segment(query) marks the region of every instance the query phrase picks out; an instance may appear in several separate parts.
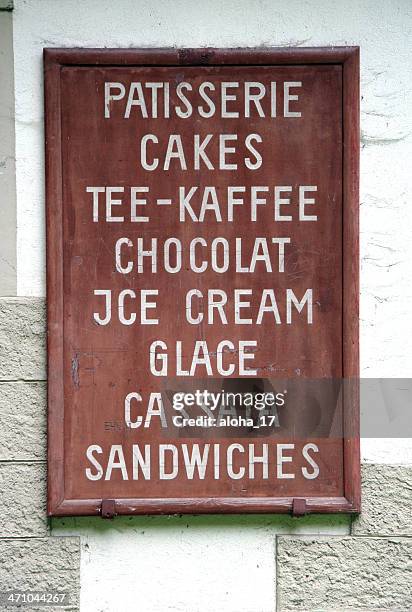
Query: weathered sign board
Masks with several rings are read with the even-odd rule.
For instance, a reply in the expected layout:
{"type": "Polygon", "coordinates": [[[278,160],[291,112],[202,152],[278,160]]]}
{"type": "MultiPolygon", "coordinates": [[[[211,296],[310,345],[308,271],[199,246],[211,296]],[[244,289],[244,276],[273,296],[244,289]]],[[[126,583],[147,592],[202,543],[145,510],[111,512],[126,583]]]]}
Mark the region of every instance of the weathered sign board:
{"type": "Polygon", "coordinates": [[[307,49],[181,50],[123,50],[45,49],[49,410],[49,515],[208,512],[355,512],[359,510],[358,398],[355,384],[341,385],[358,377],[358,50],[354,48],[307,49]]]}

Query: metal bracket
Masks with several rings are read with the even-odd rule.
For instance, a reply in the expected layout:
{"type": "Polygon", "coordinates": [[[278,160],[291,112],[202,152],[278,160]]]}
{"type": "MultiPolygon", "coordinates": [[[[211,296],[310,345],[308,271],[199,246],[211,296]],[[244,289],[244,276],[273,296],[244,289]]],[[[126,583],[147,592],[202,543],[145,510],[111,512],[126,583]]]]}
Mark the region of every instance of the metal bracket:
{"type": "Polygon", "coordinates": [[[102,518],[107,519],[112,519],[117,515],[116,508],[116,501],[114,500],[108,499],[104,499],[102,500],[101,509],[101,514],[102,518]]]}
{"type": "Polygon", "coordinates": [[[292,504],[292,516],[304,516],[306,513],[306,499],[304,498],[294,498],[292,504]]]}

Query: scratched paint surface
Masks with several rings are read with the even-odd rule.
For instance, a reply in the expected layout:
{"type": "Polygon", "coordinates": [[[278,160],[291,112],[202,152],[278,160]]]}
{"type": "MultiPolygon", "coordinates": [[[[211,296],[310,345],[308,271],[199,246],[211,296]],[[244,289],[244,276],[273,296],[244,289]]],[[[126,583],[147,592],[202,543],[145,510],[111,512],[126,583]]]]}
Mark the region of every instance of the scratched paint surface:
{"type": "MultiPolygon", "coordinates": [[[[201,497],[297,495],[342,495],[342,442],[321,440],[321,478],[309,482],[298,475],[295,479],[278,482],[257,478],[246,483],[223,478],[188,481],[179,477],[173,480],[125,480],[117,469],[109,481],[90,482],[84,476],[86,466],[85,449],[93,443],[107,449],[109,445],[119,444],[131,455],[132,443],[151,444],[163,439],[160,423],[153,420],[150,428],[130,430],[124,427],[124,397],[134,391],[143,397],[142,414],[149,394],[160,390],[163,383],[149,371],[149,346],[157,338],[168,345],[169,377],[175,379],[177,364],[174,351],[177,339],[182,341],[183,366],[189,369],[195,341],[206,339],[213,369],[216,363],[216,347],[221,340],[258,340],[254,363],[261,378],[339,378],[342,374],[342,150],[341,68],[334,66],[315,66],[264,67],[130,68],[64,68],[62,72],[62,131],[63,153],[64,247],[65,463],[66,494],[70,499],[132,497],[201,497]],[[267,117],[198,119],[138,118],[138,113],[125,120],[120,106],[113,105],[111,120],[105,119],[101,104],[104,81],[190,82],[195,90],[201,81],[258,81],[267,83],[286,80],[304,82],[301,98],[302,118],[267,117]],[[154,274],[147,265],[143,274],[136,272],[136,243],[142,236],[148,249],[152,238],[157,238],[160,250],[167,238],[176,237],[182,244],[184,262],[190,240],[200,235],[209,247],[216,237],[225,237],[231,248],[229,273],[219,274],[209,269],[200,275],[184,267],[177,275],[165,272],[161,265],[154,274]],[[317,185],[317,223],[273,222],[273,205],[260,206],[256,222],[250,220],[250,207],[238,206],[235,222],[228,223],[224,203],[228,186],[262,186],[291,185],[296,192],[299,185],[317,185]],[[158,308],[159,325],[122,325],[114,315],[109,327],[98,325],[92,314],[104,304],[94,296],[95,289],[112,290],[114,297],[123,290],[159,289],[158,308]],[[242,163],[245,152],[242,148],[230,159],[239,161],[237,170],[219,171],[219,148],[212,144],[208,152],[214,171],[203,166],[195,171],[191,159],[194,135],[237,134],[241,144],[252,131],[261,134],[263,165],[251,174],[242,163]],[[269,273],[257,267],[253,275],[236,272],[236,237],[242,236],[242,261],[250,261],[254,237],[285,236],[292,239],[285,256],[285,273],[269,273]],[[189,164],[186,171],[173,159],[168,170],[142,171],[137,162],[139,140],[143,134],[157,134],[160,161],[170,133],[180,133],[189,164]],[[207,213],[204,223],[180,222],[177,206],[179,186],[197,187],[199,192],[214,184],[221,203],[222,221],[207,213]],[[227,292],[227,325],[218,320],[189,326],[185,318],[185,294],[193,287],[207,293],[208,288],[227,292]],[[278,302],[280,323],[241,325],[234,323],[234,290],[244,288],[253,292],[250,316],[256,322],[260,293],[265,289],[273,289],[278,302]],[[119,214],[125,215],[123,223],[94,222],[90,195],[85,194],[87,185],[122,185],[125,194],[119,214]],[[287,324],[285,294],[288,286],[301,296],[308,287],[314,288],[313,324],[297,317],[287,324]],[[131,222],[128,193],[132,185],[149,188],[148,203],[141,213],[150,212],[150,224],[131,222]],[[123,236],[134,244],[128,253],[135,269],[129,275],[119,274],[115,267],[114,244],[123,236]],[[160,200],[172,200],[170,205],[156,204],[160,200]]],[[[236,348],[222,356],[225,367],[238,357],[236,348]]],[[[127,301],[128,314],[140,312],[140,300],[127,301]]],[[[205,378],[205,368],[199,367],[194,378],[205,378]]],[[[192,198],[193,209],[199,210],[198,200],[192,198]]],[[[234,440],[218,440],[225,446],[234,440]]]]}

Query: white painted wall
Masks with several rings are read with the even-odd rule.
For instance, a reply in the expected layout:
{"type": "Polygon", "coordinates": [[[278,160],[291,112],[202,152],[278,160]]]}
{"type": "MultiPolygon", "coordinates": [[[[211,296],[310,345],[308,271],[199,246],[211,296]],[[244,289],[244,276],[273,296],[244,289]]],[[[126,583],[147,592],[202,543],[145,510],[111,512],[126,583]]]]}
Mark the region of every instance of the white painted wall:
{"type": "MultiPolygon", "coordinates": [[[[18,251],[18,296],[45,296],[45,268],[42,49],[46,46],[124,47],[179,46],[185,47],[214,46],[360,45],[362,102],[361,209],[361,368],[363,377],[406,377],[410,372],[412,360],[412,206],[410,180],[411,132],[410,38],[412,26],[410,0],[349,0],[338,2],[327,0],[173,0],[15,0],[14,18],[18,251]]],[[[293,531],[297,523],[285,518],[133,518],[102,525],[99,520],[85,519],[53,522],[54,533],[82,533],[81,601],[84,612],[120,611],[163,612],[170,609],[182,612],[269,612],[275,610],[274,565],[274,534],[293,531]]],[[[412,462],[410,440],[362,441],[363,461],[412,462]]],[[[307,532],[348,533],[348,521],[336,518],[332,523],[316,517],[305,524],[307,532]]]]}
{"type": "Polygon", "coordinates": [[[81,586],[81,612],[274,612],[276,608],[275,561],[275,534],[328,534],[345,535],[349,533],[349,522],[346,516],[337,518],[310,516],[303,528],[298,520],[287,517],[244,516],[133,517],[117,519],[113,522],[85,518],[54,521],[53,535],[82,535],[81,586]]]}

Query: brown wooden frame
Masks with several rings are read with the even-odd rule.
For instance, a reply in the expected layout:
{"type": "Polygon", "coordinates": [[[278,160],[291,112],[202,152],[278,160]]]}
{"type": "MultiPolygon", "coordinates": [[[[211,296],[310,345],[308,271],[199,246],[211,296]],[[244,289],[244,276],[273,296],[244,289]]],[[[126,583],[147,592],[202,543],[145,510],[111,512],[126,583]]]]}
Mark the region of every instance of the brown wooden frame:
{"type": "MultiPolygon", "coordinates": [[[[343,378],[355,381],[344,394],[344,497],[308,497],[303,504],[303,512],[310,513],[340,512],[360,512],[359,400],[357,380],[359,375],[359,254],[358,196],[359,174],[359,47],[329,47],[323,48],[192,49],[44,49],[45,90],[47,261],[48,361],[48,515],[56,516],[100,514],[103,500],[95,499],[72,500],[65,498],[64,473],[64,421],[63,346],[62,173],[60,117],[60,71],[63,66],[85,66],[108,65],[112,66],[249,65],[271,65],[340,64],[343,69],[343,239],[346,255],[343,260],[343,378]]],[[[284,513],[293,511],[302,499],[276,498],[115,499],[115,514],[212,513],[284,513]]]]}

